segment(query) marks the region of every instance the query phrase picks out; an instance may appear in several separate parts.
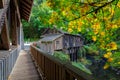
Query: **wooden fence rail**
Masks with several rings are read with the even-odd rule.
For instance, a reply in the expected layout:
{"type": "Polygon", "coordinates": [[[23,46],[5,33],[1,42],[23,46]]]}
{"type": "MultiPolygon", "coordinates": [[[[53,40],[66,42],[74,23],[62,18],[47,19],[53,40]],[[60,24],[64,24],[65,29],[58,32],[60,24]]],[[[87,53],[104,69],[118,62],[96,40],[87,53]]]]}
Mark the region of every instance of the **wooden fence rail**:
{"type": "Polygon", "coordinates": [[[13,68],[17,58],[19,54],[20,48],[21,47],[11,46],[10,49],[12,50],[7,51],[9,50],[0,50],[0,80],[8,80],[10,74],[13,68]]]}
{"type": "Polygon", "coordinates": [[[30,48],[31,52],[32,57],[33,55],[33,59],[34,59],[36,64],[37,64],[38,68],[42,73],[43,78],[44,76],[44,80],[94,80],[92,76],[82,71],[74,66],[69,62],[66,62],[62,61],[59,59],[53,56],[43,52],[43,51],[36,47],[32,45],[31,46],[30,48]]]}

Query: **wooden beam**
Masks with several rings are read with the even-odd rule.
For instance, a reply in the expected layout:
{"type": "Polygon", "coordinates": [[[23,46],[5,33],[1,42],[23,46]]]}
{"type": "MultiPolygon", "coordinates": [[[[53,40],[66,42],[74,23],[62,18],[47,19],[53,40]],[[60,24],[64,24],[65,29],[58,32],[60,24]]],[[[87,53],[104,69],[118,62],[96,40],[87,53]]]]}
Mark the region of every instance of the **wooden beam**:
{"type": "Polygon", "coordinates": [[[24,15],[26,14],[22,15],[23,19],[27,20],[30,19],[26,16],[24,15]]]}
{"type": "Polygon", "coordinates": [[[17,27],[20,27],[21,21],[17,15],[17,27]]]}
{"type": "Polygon", "coordinates": [[[0,0],[0,9],[3,8],[3,0],[0,0]]]}
{"type": "Polygon", "coordinates": [[[20,6],[21,4],[20,10],[21,8],[20,12],[21,11],[21,15],[25,12],[22,12],[23,11],[25,11],[26,14],[28,14],[28,21],[30,17],[29,17],[32,9],[33,1],[34,0],[23,0],[25,1],[20,1],[20,6]]]}
{"type": "Polygon", "coordinates": [[[27,15],[28,19],[27,20],[28,22],[31,11],[33,3],[33,0],[19,0],[19,7],[21,18],[24,17],[22,18],[26,19],[25,16],[24,16],[23,16],[25,12],[25,15],[27,15]]]}
{"type": "Polygon", "coordinates": [[[15,4],[14,0],[11,0],[10,7],[10,12],[11,20],[10,29],[11,39],[12,45],[17,45],[18,43],[18,39],[17,35],[18,37],[17,30],[17,13],[15,4]]]}
{"type": "Polygon", "coordinates": [[[28,15],[27,16],[31,15],[25,10],[23,10],[19,9],[22,11],[21,15],[24,14],[28,15]]]}
{"type": "Polygon", "coordinates": [[[9,33],[7,25],[7,18],[5,18],[5,23],[4,21],[3,28],[1,34],[1,39],[0,46],[1,44],[0,49],[9,50],[10,46],[9,37],[9,33]]]}
{"type": "Polygon", "coordinates": [[[22,5],[20,6],[25,6],[26,7],[30,10],[31,9],[31,5],[27,5],[29,4],[24,1],[21,1],[21,3],[22,5]]]}
{"type": "MultiPolygon", "coordinates": [[[[31,1],[31,5],[30,14],[31,14],[33,4],[33,0],[29,0],[31,1]]],[[[29,14],[29,19],[27,20],[30,20],[30,16],[29,14]]]]}
{"type": "Polygon", "coordinates": [[[23,19],[28,20],[29,18],[25,16],[22,15],[23,19]]]}
{"type": "Polygon", "coordinates": [[[23,16],[28,17],[29,17],[30,14],[28,14],[24,12],[25,13],[22,13],[23,16]]]}
{"type": "Polygon", "coordinates": [[[16,20],[17,22],[16,12],[12,12],[11,17],[11,35],[12,41],[12,45],[17,45],[18,43],[18,38],[17,35],[18,37],[17,29],[17,25],[16,20]]]}
{"type": "Polygon", "coordinates": [[[20,9],[26,11],[29,15],[30,11],[31,10],[28,10],[25,6],[21,6],[20,9]]]}
{"type": "Polygon", "coordinates": [[[24,13],[20,16],[27,18],[28,18],[30,17],[26,14],[24,13]]]}
{"type": "Polygon", "coordinates": [[[2,49],[2,42],[1,33],[0,36],[0,49],[2,49]]]}
{"type": "MultiPolygon", "coordinates": [[[[31,6],[33,2],[33,0],[24,0],[24,2],[31,6]]],[[[20,0],[21,4],[22,2],[21,1],[23,0],[20,0]]]]}
{"type": "Polygon", "coordinates": [[[25,10],[22,10],[25,8],[20,8],[21,13],[21,17],[25,17],[29,18],[30,14],[25,10]]]}
{"type": "Polygon", "coordinates": [[[29,3],[29,5],[33,3],[33,0],[24,0],[29,3]]]}
{"type": "Polygon", "coordinates": [[[19,9],[18,2],[19,1],[15,0],[14,1],[16,8],[17,13],[18,23],[16,24],[21,24],[20,12],[19,9]]]}

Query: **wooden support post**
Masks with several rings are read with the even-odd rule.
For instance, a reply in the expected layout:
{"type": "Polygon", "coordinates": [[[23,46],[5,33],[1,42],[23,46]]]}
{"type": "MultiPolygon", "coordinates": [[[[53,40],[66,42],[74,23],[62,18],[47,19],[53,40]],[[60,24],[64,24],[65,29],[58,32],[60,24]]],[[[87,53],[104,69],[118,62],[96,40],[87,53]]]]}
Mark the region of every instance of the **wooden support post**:
{"type": "MultiPolygon", "coordinates": [[[[3,0],[0,0],[0,9],[4,8],[3,7],[3,0]]],[[[0,35],[1,33],[2,27],[0,25],[0,35]]],[[[1,42],[1,37],[0,40],[1,42]]]]}
{"type": "Polygon", "coordinates": [[[0,9],[3,8],[3,0],[0,0],[0,9]]]}
{"type": "MultiPolygon", "coordinates": [[[[4,50],[2,49],[7,50],[10,48],[9,38],[9,35],[7,23],[7,18],[5,16],[4,25],[3,23],[3,28],[0,35],[0,50],[4,50]]],[[[0,0],[0,9],[4,7],[4,0],[0,0]]]]}
{"type": "Polygon", "coordinates": [[[18,39],[17,35],[18,36],[17,30],[17,26],[16,22],[17,24],[16,20],[17,22],[16,17],[16,13],[14,12],[12,12],[11,17],[11,33],[12,45],[17,45],[18,43],[18,39]]]}
{"type": "Polygon", "coordinates": [[[5,23],[4,21],[3,28],[1,34],[1,39],[0,46],[1,44],[0,49],[9,50],[10,46],[9,39],[9,35],[8,28],[6,24],[7,22],[6,17],[5,19],[5,23]]]}
{"type": "Polygon", "coordinates": [[[20,13],[19,9],[20,9],[18,5],[18,1],[16,0],[14,0],[15,5],[16,9],[17,17],[17,21],[18,33],[18,44],[20,45],[21,49],[24,49],[24,35],[22,26],[21,21],[20,13]]]}
{"type": "Polygon", "coordinates": [[[19,9],[18,2],[17,0],[14,0],[15,5],[17,14],[17,19],[18,21],[17,22],[19,28],[21,23],[20,13],[19,9]]]}
{"type": "Polygon", "coordinates": [[[17,26],[17,15],[16,8],[14,0],[10,0],[10,17],[11,15],[10,22],[11,20],[10,28],[10,32],[12,45],[17,45],[18,43],[18,39],[17,26]]]}

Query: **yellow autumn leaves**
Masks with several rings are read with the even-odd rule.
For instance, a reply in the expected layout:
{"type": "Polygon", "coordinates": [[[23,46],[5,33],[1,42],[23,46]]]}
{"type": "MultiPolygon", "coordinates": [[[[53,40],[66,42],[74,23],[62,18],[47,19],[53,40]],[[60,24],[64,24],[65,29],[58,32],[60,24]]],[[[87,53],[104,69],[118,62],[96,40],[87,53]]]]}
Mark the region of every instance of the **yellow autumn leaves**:
{"type": "Polygon", "coordinates": [[[47,0],[46,5],[52,8],[53,6],[54,8],[55,2],[51,0],[47,0]]]}
{"type": "Polygon", "coordinates": [[[120,0],[117,5],[120,9],[120,0]]]}
{"type": "Polygon", "coordinates": [[[94,23],[92,27],[94,34],[98,34],[99,30],[100,32],[101,26],[100,28],[100,23],[95,23],[95,25],[94,23]]]}
{"type": "Polygon", "coordinates": [[[108,47],[107,51],[116,50],[117,50],[117,44],[114,42],[112,42],[108,44],[107,47],[108,47]]]}
{"type": "Polygon", "coordinates": [[[81,20],[75,20],[77,21],[73,21],[69,22],[68,27],[68,32],[71,33],[75,30],[79,32],[81,32],[81,30],[83,23],[81,20]]]}
{"type": "Polygon", "coordinates": [[[106,26],[107,24],[106,29],[106,30],[115,29],[120,27],[115,24],[117,23],[113,23],[107,22],[106,26]]]}
{"type": "MultiPolygon", "coordinates": [[[[110,66],[109,63],[111,63],[114,59],[112,57],[112,52],[110,51],[115,50],[117,50],[117,44],[114,42],[112,42],[108,44],[107,47],[110,47],[106,50],[108,51],[105,55],[104,53],[104,58],[108,59],[107,60],[107,62],[104,66],[104,69],[106,69],[110,66]]],[[[120,62],[118,62],[119,63],[120,65],[120,62]]]]}
{"type": "MultiPolygon", "coordinates": [[[[101,27],[100,23],[94,23],[93,26],[90,27],[93,29],[93,33],[92,37],[91,37],[93,41],[98,43],[101,45],[99,45],[101,49],[103,49],[107,51],[107,53],[103,55],[105,59],[106,58],[107,59],[107,63],[105,64],[103,68],[105,69],[109,68],[111,62],[114,60],[112,56],[112,52],[110,51],[117,50],[117,46],[116,42],[113,41],[109,42],[109,41],[112,36],[110,35],[113,34],[108,31],[119,27],[116,26],[118,25],[112,24],[114,23],[109,23],[105,28],[101,27]],[[108,28],[109,26],[109,30],[108,28]]],[[[119,63],[120,65],[120,62],[119,63]]]]}
{"type": "Polygon", "coordinates": [[[96,36],[92,36],[92,40],[95,41],[96,41],[97,37],[96,39],[96,36]]]}
{"type": "Polygon", "coordinates": [[[59,20],[59,16],[57,12],[52,12],[51,17],[49,20],[49,24],[51,24],[55,23],[55,21],[59,20]]]}
{"type": "MultiPolygon", "coordinates": [[[[111,52],[106,52],[108,53],[104,54],[104,58],[108,59],[107,60],[107,62],[112,62],[113,60],[112,56],[111,58],[112,54],[111,52]]],[[[103,68],[105,69],[109,68],[110,65],[107,63],[106,63],[103,68]]]]}
{"type": "Polygon", "coordinates": [[[96,23],[91,27],[93,30],[94,36],[93,34],[92,39],[95,43],[96,40],[100,40],[98,41],[101,42],[103,41],[99,41],[103,38],[104,38],[105,34],[104,30],[103,32],[100,25],[100,23],[96,23]],[[97,36],[100,36],[101,39],[97,39],[97,36]]]}
{"type": "Polygon", "coordinates": [[[112,53],[110,52],[106,52],[108,53],[104,54],[104,58],[108,58],[107,59],[111,57],[112,53]]]}

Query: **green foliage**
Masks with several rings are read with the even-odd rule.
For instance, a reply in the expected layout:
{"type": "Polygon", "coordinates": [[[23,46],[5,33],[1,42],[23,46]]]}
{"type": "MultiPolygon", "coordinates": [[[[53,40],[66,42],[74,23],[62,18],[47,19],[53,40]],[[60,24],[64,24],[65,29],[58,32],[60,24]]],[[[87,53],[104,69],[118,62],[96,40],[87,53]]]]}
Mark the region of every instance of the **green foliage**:
{"type": "Polygon", "coordinates": [[[24,36],[24,40],[27,41],[31,41],[38,40],[40,37],[41,32],[38,27],[33,27],[33,24],[25,21],[26,20],[22,20],[23,26],[24,36]]]}
{"type": "MultiPolygon", "coordinates": [[[[53,57],[54,55],[57,59],[58,58],[63,61],[69,61],[70,59],[69,55],[66,54],[62,52],[56,51],[55,50],[53,57]]],[[[89,74],[92,74],[90,70],[85,67],[85,66],[83,65],[87,63],[82,64],[84,63],[77,62],[76,64],[76,62],[72,62],[72,66],[73,65],[83,71],[84,71],[89,74]]]]}
{"type": "Polygon", "coordinates": [[[116,43],[118,44],[117,48],[118,46],[117,52],[120,52],[120,42],[119,39],[116,43]]]}
{"type": "Polygon", "coordinates": [[[96,50],[96,46],[92,44],[92,45],[87,46],[86,44],[84,47],[86,50],[87,54],[94,55],[99,55],[99,52],[97,48],[96,50]]]}
{"type": "Polygon", "coordinates": [[[92,64],[91,60],[85,59],[87,58],[82,58],[80,62],[84,65],[86,66],[90,66],[92,64]]]}
{"type": "Polygon", "coordinates": [[[77,57],[80,58],[85,58],[86,56],[86,49],[83,47],[82,47],[78,50],[78,54],[77,57]]]}
{"type": "Polygon", "coordinates": [[[30,16],[30,21],[28,22],[24,20],[22,20],[23,25],[24,35],[26,41],[37,40],[39,39],[41,34],[43,31],[45,27],[49,27],[48,22],[47,24],[48,20],[48,19],[50,15],[50,14],[52,11],[53,10],[49,10],[51,9],[45,5],[46,0],[45,2],[45,0],[42,1],[38,0],[34,0],[34,4],[32,9],[31,18],[30,16]]]}
{"type": "Polygon", "coordinates": [[[112,54],[113,61],[110,63],[111,66],[116,68],[120,68],[120,52],[116,52],[112,54]]]}
{"type": "Polygon", "coordinates": [[[99,55],[99,52],[96,46],[92,44],[88,45],[85,45],[78,50],[78,56],[77,54],[78,58],[78,59],[83,58],[85,58],[87,54],[95,56],[95,55],[99,55]]]}
{"type": "Polygon", "coordinates": [[[92,73],[89,69],[85,67],[86,66],[79,62],[72,62],[72,66],[73,65],[83,71],[89,74],[93,74],[92,73]]]}
{"type": "Polygon", "coordinates": [[[69,55],[68,55],[64,53],[59,51],[60,52],[56,51],[55,51],[53,56],[54,56],[64,61],[69,61],[70,59],[69,55]]]}
{"type": "Polygon", "coordinates": [[[46,1],[44,0],[43,2],[39,2],[39,0],[36,0],[34,3],[34,5],[32,11],[30,23],[31,21],[34,25],[32,26],[34,27],[38,26],[39,28],[48,27],[49,27],[48,20],[49,17],[50,19],[50,13],[51,15],[52,11],[49,7],[46,6],[46,1]]]}

